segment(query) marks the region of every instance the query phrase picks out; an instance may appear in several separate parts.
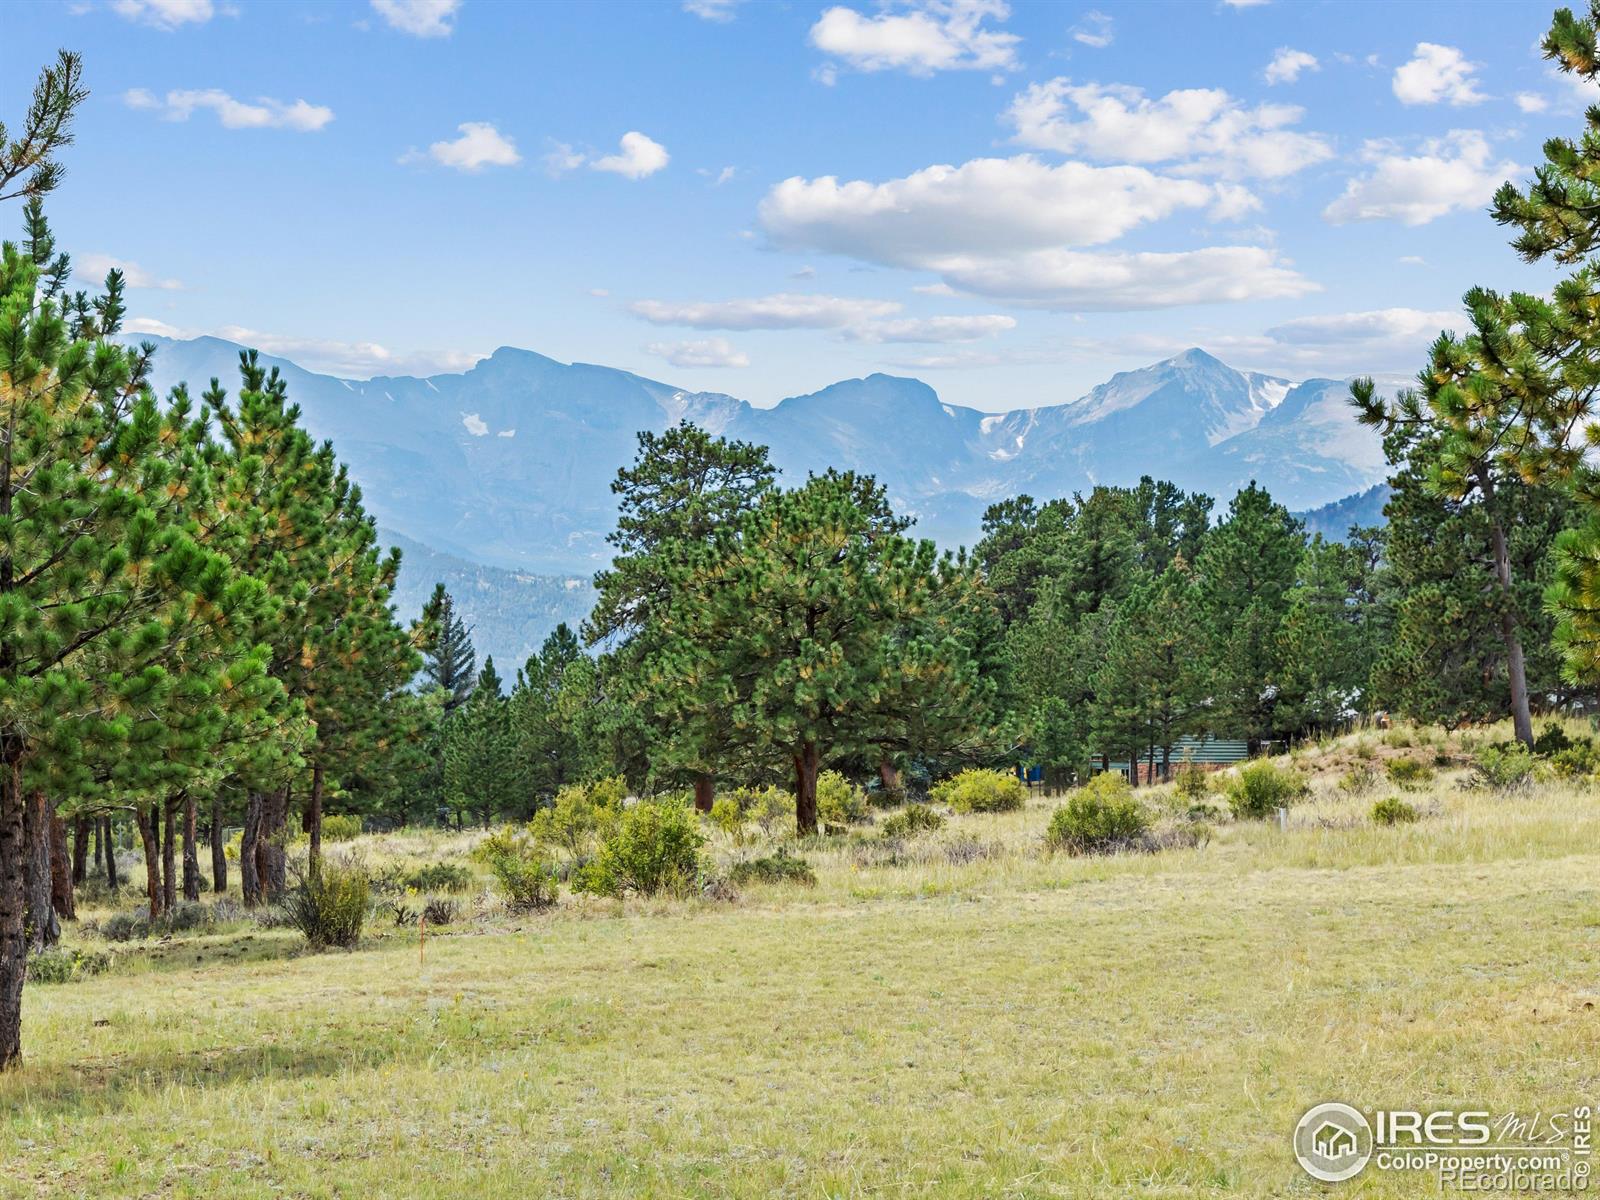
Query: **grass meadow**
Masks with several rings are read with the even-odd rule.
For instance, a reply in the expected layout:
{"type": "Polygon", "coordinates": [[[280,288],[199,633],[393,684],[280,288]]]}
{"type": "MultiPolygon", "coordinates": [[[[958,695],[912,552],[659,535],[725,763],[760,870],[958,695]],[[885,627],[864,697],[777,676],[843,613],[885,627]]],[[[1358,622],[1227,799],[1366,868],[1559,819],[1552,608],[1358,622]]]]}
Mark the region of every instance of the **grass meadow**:
{"type": "MultiPolygon", "coordinates": [[[[1043,830],[1058,799],[1035,795],[1022,813],[952,816],[942,830],[891,844],[869,829],[796,848],[816,869],[816,885],[749,885],[736,898],[618,902],[566,897],[552,913],[508,914],[481,880],[461,896],[461,916],[426,939],[377,913],[358,951],[307,953],[296,933],[234,918],[199,934],[108,945],[89,910],[68,943],[112,955],[109,970],[74,983],[30,985],[25,1000],[25,1064],[0,1080],[0,1196],[211,1197],[974,1197],[1413,1196],[1437,1190],[1431,1176],[1369,1172],[1339,1189],[1313,1182],[1293,1162],[1289,1136],[1301,1112],[1314,1102],[1552,1111],[1600,1092],[1600,786],[1551,779],[1510,794],[1462,787],[1471,745],[1433,730],[1404,730],[1334,739],[1293,756],[1314,783],[1286,824],[1215,819],[1196,846],[1079,859],[1043,852],[1043,830]],[[1380,827],[1368,815],[1395,757],[1425,760],[1437,773],[1405,795],[1423,814],[1415,824],[1380,827]],[[1350,787],[1364,765],[1379,778],[1375,789],[1350,787]]],[[[364,835],[356,844],[369,862],[464,860],[476,834],[364,835]]],[[[722,865],[767,850],[717,834],[709,849],[722,865]]],[[[1142,793],[1170,821],[1188,821],[1170,787],[1142,793]]]]}

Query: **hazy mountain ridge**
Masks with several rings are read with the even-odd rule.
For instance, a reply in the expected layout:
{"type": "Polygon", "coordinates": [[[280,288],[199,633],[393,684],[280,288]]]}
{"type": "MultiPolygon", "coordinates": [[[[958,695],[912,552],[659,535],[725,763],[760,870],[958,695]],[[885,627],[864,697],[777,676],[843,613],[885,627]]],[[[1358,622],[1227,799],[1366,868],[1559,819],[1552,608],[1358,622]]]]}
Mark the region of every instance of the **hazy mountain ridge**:
{"type": "MultiPolygon", "coordinates": [[[[589,364],[564,364],[531,351],[503,348],[462,374],[346,380],[316,374],[274,357],[314,436],[333,439],[381,526],[464,560],[530,572],[587,577],[606,562],[615,509],[608,484],[635,452],[635,433],[689,419],[722,434],[764,444],[789,482],[830,466],[872,473],[884,483],[896,507],[917,517],[917,531],[950,547],[975,542],[984,508],[995,499],[1024,492],[1043,499],[1150,474],[1225,500],[1254,478],[1293,510],[1313,509],[1369,487],[1385,477],[1378,437],[1355,422],[1339,380],[1291,381],[1234,369],[1199,349],[1114,377],[1073,402],[994,414],[945,403],[920,380],[878,374],[847,380],[762,410],[726,394],[693,392],[620,370],[589,364]]],[[[156,341],[155,383],[163,389],[182,379],[199,388],[213,375],[236,388],[238,346],[212,337],[181,341],[156,341]]]]}

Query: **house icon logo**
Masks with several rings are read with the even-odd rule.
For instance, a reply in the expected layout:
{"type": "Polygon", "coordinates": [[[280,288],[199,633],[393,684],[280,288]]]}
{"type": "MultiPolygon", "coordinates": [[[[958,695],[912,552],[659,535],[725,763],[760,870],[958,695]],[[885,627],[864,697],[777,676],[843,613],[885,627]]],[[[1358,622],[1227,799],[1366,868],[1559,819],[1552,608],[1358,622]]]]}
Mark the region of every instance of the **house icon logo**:
{"type": "Polygon", "coordinates": [[[1297,1160],[1305,1171],[1314,1178],[1324,1182],[1339,1182],[1352,1178],[1365,1167],[1373,1152],[1373,1135],[1368,1121],[1357,1109],[1341,1103],[1331,1102],[1313,1106],[1301,1118],[1294,1131],[1293,1144],[1297,1160]]]}

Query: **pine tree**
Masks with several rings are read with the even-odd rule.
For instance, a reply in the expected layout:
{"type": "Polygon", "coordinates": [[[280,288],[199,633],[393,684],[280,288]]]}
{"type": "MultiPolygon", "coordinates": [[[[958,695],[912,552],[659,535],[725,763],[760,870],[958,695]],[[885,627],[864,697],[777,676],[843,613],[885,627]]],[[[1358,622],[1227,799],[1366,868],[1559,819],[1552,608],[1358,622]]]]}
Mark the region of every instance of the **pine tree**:
{"type": "Polygon", "coordinates": [[[438,583],[423,611],[423,619],[430,631],[430,639],[424,654],[423,677],[426,685],[443,690],[445,694],[444,712],[453,713],[470,696],[476,671],[476,656],[471,640],[471,631],[460,617],[453,600],[442,583],[438,583]]]}
{"type": "Polygon", "coordinates": [[[501,681],[490,656],[478,677],[469,701],[445,720],[443,775],[445,802],[458,817],[471,814],[486,828],[494,816],[523,810],[525,786],[509,704],[501,690],[501,681]]]}

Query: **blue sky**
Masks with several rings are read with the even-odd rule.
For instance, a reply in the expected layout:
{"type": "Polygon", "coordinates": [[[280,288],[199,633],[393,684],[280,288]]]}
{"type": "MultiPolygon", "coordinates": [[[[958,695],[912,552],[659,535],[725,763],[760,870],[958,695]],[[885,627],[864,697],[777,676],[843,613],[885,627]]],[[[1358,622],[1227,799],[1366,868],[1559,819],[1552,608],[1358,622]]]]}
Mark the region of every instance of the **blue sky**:
{"type": "Polygon", "coordinates": [[[81,51],[91,92],[51,219],[84,270],[129,263],[133,328],[182,336],[217,332],[333,373],[360,376],[457,370],[506,343],[766,403],[876,370],[919,376],[952,402],[996,410],[1069,401],[1108,376],[1198,343],[1234,365],[1292,376],[1410,373],[1468,286],[1545,288],[1549,273],[1519,264],[1483,210],[1498,181],[1527,175],[1545,137],[1578,129],[1584,97],[1538,56],[1549,3],[1003,3],[999,0],[518,4],[478,0],[80,0],[13,0],[0,15],[0,111],[15,120],[38,69],[61,45],[81,51]]]}

